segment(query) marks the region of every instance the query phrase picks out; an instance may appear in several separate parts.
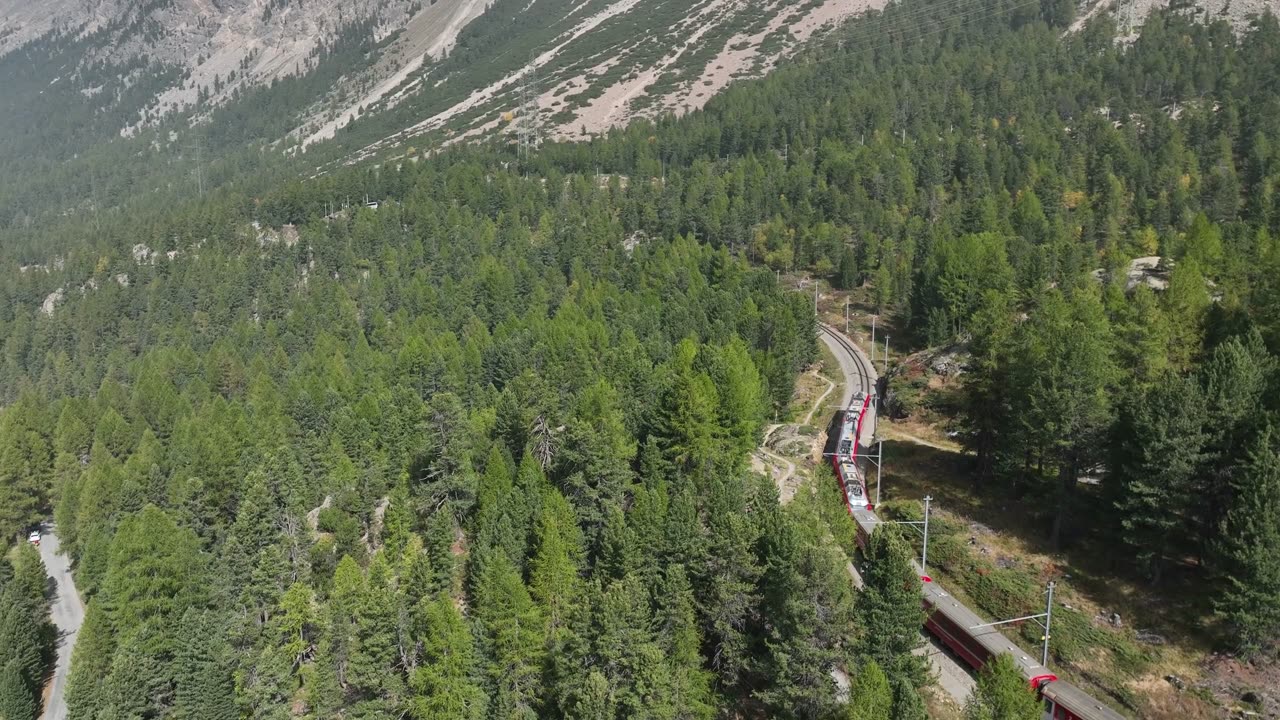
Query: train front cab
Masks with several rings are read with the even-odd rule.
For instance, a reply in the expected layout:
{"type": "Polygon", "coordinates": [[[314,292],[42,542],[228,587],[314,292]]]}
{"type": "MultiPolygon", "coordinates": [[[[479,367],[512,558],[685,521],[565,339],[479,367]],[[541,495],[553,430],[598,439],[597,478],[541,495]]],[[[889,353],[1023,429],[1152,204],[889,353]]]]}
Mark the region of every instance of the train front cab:
{"type": "Polygon", "coordinates": [[[1041,684],[1039,688],[1044,709],[1043,720],[1124,720],[1123,716],[1070,683],[1063,681],[1054,681],[1041,684]]]}

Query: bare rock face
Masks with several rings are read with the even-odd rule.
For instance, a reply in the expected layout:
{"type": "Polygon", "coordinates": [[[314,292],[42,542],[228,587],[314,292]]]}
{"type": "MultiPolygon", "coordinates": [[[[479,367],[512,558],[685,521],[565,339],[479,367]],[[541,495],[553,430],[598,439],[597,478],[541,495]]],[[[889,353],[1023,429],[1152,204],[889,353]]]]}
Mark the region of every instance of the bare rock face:
{"type": "Polygon", "coordinates": [[[202,93],[213,105],[230,96],[237,89],[308,71],[318,50],[334,41],[344,28],[356,23],[373,25],[375,38],[383,38],[407,24],[421,3],[410,0],[379,0],[355,3],[329,0],[0,0],[0,56],[35,41],[51,31],[91,39],[81,63],[107,62],[121,64],[143,58],[187,71],[157,95],[145,116],[152,119],[192,105],[202,93]]]}
{"type": "Polygon", "coordinates": [[[48,295],[43,302],[41,306],[41,311],[45,316],[52,316],[58,304],[61,303],[65,296],[65,292],[63,288],[59,288],[48,295]]]}

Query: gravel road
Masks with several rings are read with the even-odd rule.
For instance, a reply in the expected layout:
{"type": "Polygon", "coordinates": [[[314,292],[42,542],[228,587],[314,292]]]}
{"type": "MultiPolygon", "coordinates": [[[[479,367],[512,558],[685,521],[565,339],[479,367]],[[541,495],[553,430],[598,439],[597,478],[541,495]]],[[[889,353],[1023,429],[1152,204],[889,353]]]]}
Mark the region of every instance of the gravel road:
{"type": "Polygon", "coordinates": [[[45,526],[42,531],[40,554],[47,571],[56,584],[56,593],[51,608],[51,618],[59,632],[56,668],[47,693],[43,720],[65,720],[68,714],[64,698],[73,647],[84,618],[84,608],[81,602],[70,571],[70,559],[59,553],[59,539],[51,526],[45,526]]]}

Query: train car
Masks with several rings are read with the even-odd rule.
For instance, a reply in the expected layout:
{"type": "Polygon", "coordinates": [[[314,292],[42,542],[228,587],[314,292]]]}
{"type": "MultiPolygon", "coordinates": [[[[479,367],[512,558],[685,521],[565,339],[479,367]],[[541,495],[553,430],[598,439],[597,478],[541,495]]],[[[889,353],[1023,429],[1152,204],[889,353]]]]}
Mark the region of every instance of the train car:
{"type": "Polygon", "coordinates": [[[859,467],[859,439],[863,422],[872,397],[864,392],[859,392],[854,397],[848,408],[842,413],[832,463],[848,510],[858,526],[857,542],[865,549],[871,533],[878,521],[869,502],[863,473],[859,467]]]}
{"type": "Polygon", "coordinates": [[[1068,682],[1061,680],[1034,657],[1030,656],[995,627],[978,627],[987,624],[968,608],[956,600],[935,583],[922,583],[926,614],[926,628],[945,645],[974,669],[979,669],[997,654],[1009,654],[1032,688],[1037,689],[1044,708],[1043,720],[1124,720],[1120,714],[1068,682]]]}

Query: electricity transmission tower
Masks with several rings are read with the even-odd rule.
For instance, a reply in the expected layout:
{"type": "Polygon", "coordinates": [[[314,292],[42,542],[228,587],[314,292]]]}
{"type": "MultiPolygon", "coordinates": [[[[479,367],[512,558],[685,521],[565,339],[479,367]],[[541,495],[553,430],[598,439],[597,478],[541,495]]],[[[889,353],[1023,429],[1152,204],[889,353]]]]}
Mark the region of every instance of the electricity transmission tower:
{"type": "Polygon", "coordinates": [[[523,76],[520,88],[520,104],[516,120],[519,149],[519,157],[526,161],[541,143],[541,127],[539,113],[537,68],[531,56],[527,72],[523,76]]]}
{"type": "Polygon", "coordinates": [[[197,185],[198,192],[200,196],[204,196],[204,176],[203,147],[201,142],[197,141],[188,146],[188,150],[194,155],[194,165],[192,172],[197,185]]]}

